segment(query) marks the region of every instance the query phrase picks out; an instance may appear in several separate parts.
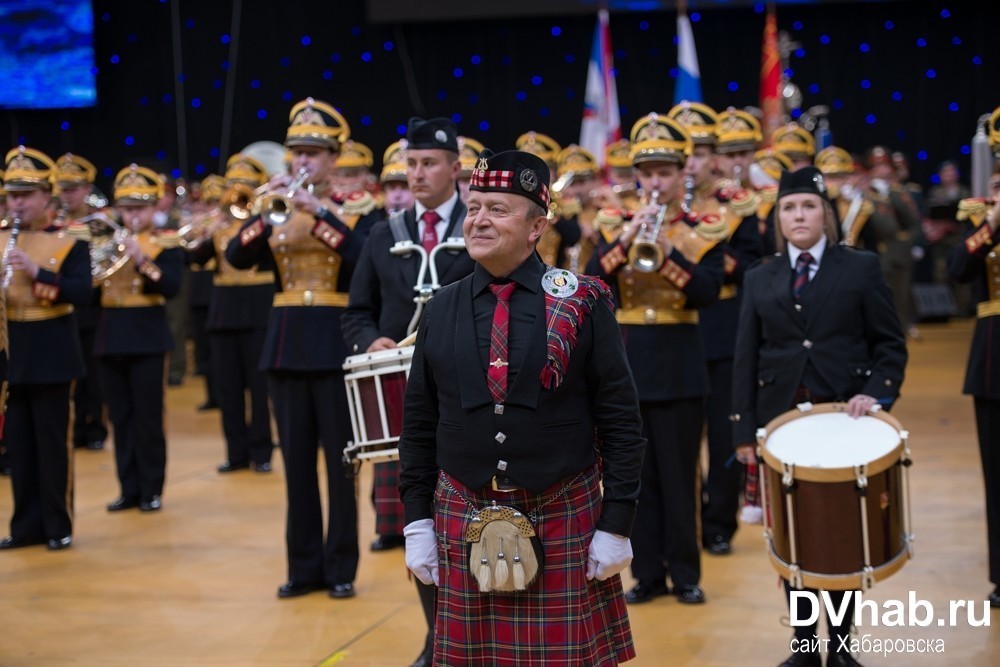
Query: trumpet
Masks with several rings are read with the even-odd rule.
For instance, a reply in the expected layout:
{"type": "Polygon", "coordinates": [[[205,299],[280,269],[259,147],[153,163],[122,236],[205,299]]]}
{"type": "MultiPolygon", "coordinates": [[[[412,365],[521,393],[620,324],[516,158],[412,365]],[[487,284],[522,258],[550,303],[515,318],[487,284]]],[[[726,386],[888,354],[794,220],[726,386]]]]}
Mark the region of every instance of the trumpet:
{"type": "Polygon", "coordinates": [[[691,205],[693,201],[695,185],[694,177],[687,173],[684,178],[684,189],[683,198],[681,204],[681,208],[686,214],[690,214],[692,212],[691,205]]]}
{"type": "MultiPolygon", "coordinates": [[[[651,273],[659,270],[665,260],[664,252],[657,242],[659,234],[667,209],[667,204],[660,204],[656,216],[652,225],[643,222],[629,250],[628,255],[629,260],[635,270],[644,273],[651,273]]],[[[658,191],[653,191],[650,198],[651,203],[657,202],[659,195],[658,191]]]]}
{"type": "Polygon", "coordinates": [[[305,182],[309,176],[308,170],[302,167],[296,177],[285,194],[271,193],[262,195],[258,200],[261,219],[266,223],[273,226],[280,226],[286,224],[291,217],[293,206],[292,197],[305,182]]]}
{"type": "Polygon", "coordinates": [[[10,253],[16,248],[22,222],[17,213],[12,214],[10,229],[10,236],[2,257],[2,261],[4,268],[4,272],[2,280],[2,289],[7,290],[13,277],[14,270],[9,261],[10,253]]]}
{"type": "Polygon", "coordinates": [[[240,220],[245,220],[250,217],[256,196],[256,191],[246,184],[240,183],[235,183],[223,193],[221,200],[221,204],[227,207],[230,216],[235,219],[240,220]]]}
{"type": "Polygon", "coordinates": [[[191,217],[189,221],[180,227],[177,232],[180,239],[181,246],[188,250],[192,250],[201,244],[209,235],[209,231],[212,225],[221,219],[221,209],[217,208],[210,211],[191,217]]]}

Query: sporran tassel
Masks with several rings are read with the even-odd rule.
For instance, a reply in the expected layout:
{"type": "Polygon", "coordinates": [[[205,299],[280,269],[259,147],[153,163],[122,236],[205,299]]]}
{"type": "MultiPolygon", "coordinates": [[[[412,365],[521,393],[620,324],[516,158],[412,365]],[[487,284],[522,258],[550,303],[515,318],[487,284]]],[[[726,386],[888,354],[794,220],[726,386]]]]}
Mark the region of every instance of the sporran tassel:
{"type": "Polygon", "coordinates": [[[491,583],[491,574],[488,559],[483,557],[476,576],[480,591],[485,593],[490,592],[492,588],[491,583]]]}
{"type": "Polygon", "coordinates": [[[501,537],[500,542],[500,550],[497,556],[497,561],[495,567],[494,580],[497,588],[502,588],[506,583],[508,579],[509,573],[505,555],[503,551],[503,540],[501,537]]]}

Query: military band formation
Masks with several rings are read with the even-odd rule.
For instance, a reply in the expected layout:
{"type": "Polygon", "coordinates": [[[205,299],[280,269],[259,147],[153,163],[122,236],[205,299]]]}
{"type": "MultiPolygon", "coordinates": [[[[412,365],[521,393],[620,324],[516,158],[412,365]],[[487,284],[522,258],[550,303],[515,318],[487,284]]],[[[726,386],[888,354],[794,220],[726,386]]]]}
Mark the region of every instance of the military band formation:
{"type": "MultiPolygon", "coordinates": [[[[429,629],[416,664],[614,665],[635,656],[626,608],[668,594],[681,604],[705,604],[700,559],[730,554],[743,503],[756,483],[755,430],[801,401],[846,403],[853,417],[895,402],[903,379],[910,308],[911,244],[922,220],[913,193],[892,165],[904,158],[876,145],[860,157],[834,145],[817,152],[812,134],[794,123],[779,128],[766,148],[756,116],[688,102],[638,118],[627,138],[607,146],[603,168],[589,151],[531,130],[516,138],[513,149],[494,153],[444,118],[410,118],[405,138],[385,148],[377,177],[372,149],[352,139],[348,122],[332,104],[308,97],[291,108],[283,165],[267,165],[248,151],[228,158],[225,174],[193,183],[184,205],[159,216],[173,183],[144,165],[126,165],[116,175],[110,202],[93,188],[96,166],[80,155],[50,156],[22,145],[7,152],[3,176],[3,340],[7,382],[3,443],[15,501],[2,550],[39,545],[58,551],[73,545],[73,453],[113,446],[119,487],[106,511],[158,512],[169,507],[164,387],[175,378],[167,357],[186,344],[172,330],[171,300],[189,298],[196,358],[222,422],[219,473],[269,473],[276,444],[286,479],[287,579],[276,591],[284,599],[324,590],[333,598],[352,598],[361,553],[355,476],[360,462],[344,453],[374,413],[389,416],[388,454],[374,463],[375,538],[368,550],[404,548],[429,629]],[[355,396],[344,379],[349,368],[404,352],[408,387],[355,396]],[[324,521],[317,468],[321,451],[329,510],[324,521]],[[618,574],[629,566],[636,584],[625,592],[618,574]],[[700,464],[703,435],[707,441],[707,471],[700,464]]],[[[975,284],[978,315],[965,391],[974,396],[987,488],[991,582],[1000,581],[1000,363],[1000,286],[999,169],[992,177],[992,198],[962,201],[966,240],[949,258],[953,278],[975,284]]],[[[822,665],[818,653],[796,652],[783,665],[822,665]]],[[[1000,108],[990,120],[991,148],[1000,152],[1000,108]]],[[[849,653],[831,652],[826,665],[857,665],[849,653]]],[[[791,573],[786,589],[806,587],[791,573]]]]}

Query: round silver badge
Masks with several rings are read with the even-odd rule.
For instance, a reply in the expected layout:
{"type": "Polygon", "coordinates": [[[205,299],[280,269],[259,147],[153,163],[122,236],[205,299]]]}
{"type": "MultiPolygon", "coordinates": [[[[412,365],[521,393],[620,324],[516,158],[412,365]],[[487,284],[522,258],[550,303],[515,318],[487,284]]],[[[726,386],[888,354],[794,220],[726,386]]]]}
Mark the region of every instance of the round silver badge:
{"type": "Polygon", "coordinates": [[[443,130],[437,130],[434,135],[437,142],[442,143],[448,143],[448,138],[447,133],[443,130]]]}
{"type": "Polygon", "coordinates": [[[538,186],[538,180],[534,171],[529,169],[524,169],[521,173],[519,177],[520,184],[523,190],[530,193],[535,191],[538,186]]]}
{"type": "Polygon", "coordinates": [[[544,291],[551,296],[562,298],[575,294],[579,286],[579,282],[577,276],[571,272],[563,269],[552,268],[545,273],[542,278],[542,286],[544,291]]]}

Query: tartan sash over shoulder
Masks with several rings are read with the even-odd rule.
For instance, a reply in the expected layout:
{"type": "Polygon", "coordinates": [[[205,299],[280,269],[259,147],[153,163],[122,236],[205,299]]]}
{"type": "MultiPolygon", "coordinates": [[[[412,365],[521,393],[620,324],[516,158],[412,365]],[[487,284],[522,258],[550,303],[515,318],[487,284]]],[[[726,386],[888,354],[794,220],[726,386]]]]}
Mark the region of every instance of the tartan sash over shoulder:
{"type": "MultiPolygon", "coordinates": [[[[613,309],[610,289],[602,280],[591,276],[577,275],[579,286],[575,293],[566,297],[556,297],[546,293],[545,297],[546,315],[547,360],[540,375],[541,383],[545,389],[554,390],[561,385],[570,356],[577,342],[580,329],[597,302],[603,300],[607,307],[613,309]]],[[[547,272],[553,268],[546,265],[547,272]]]]}

